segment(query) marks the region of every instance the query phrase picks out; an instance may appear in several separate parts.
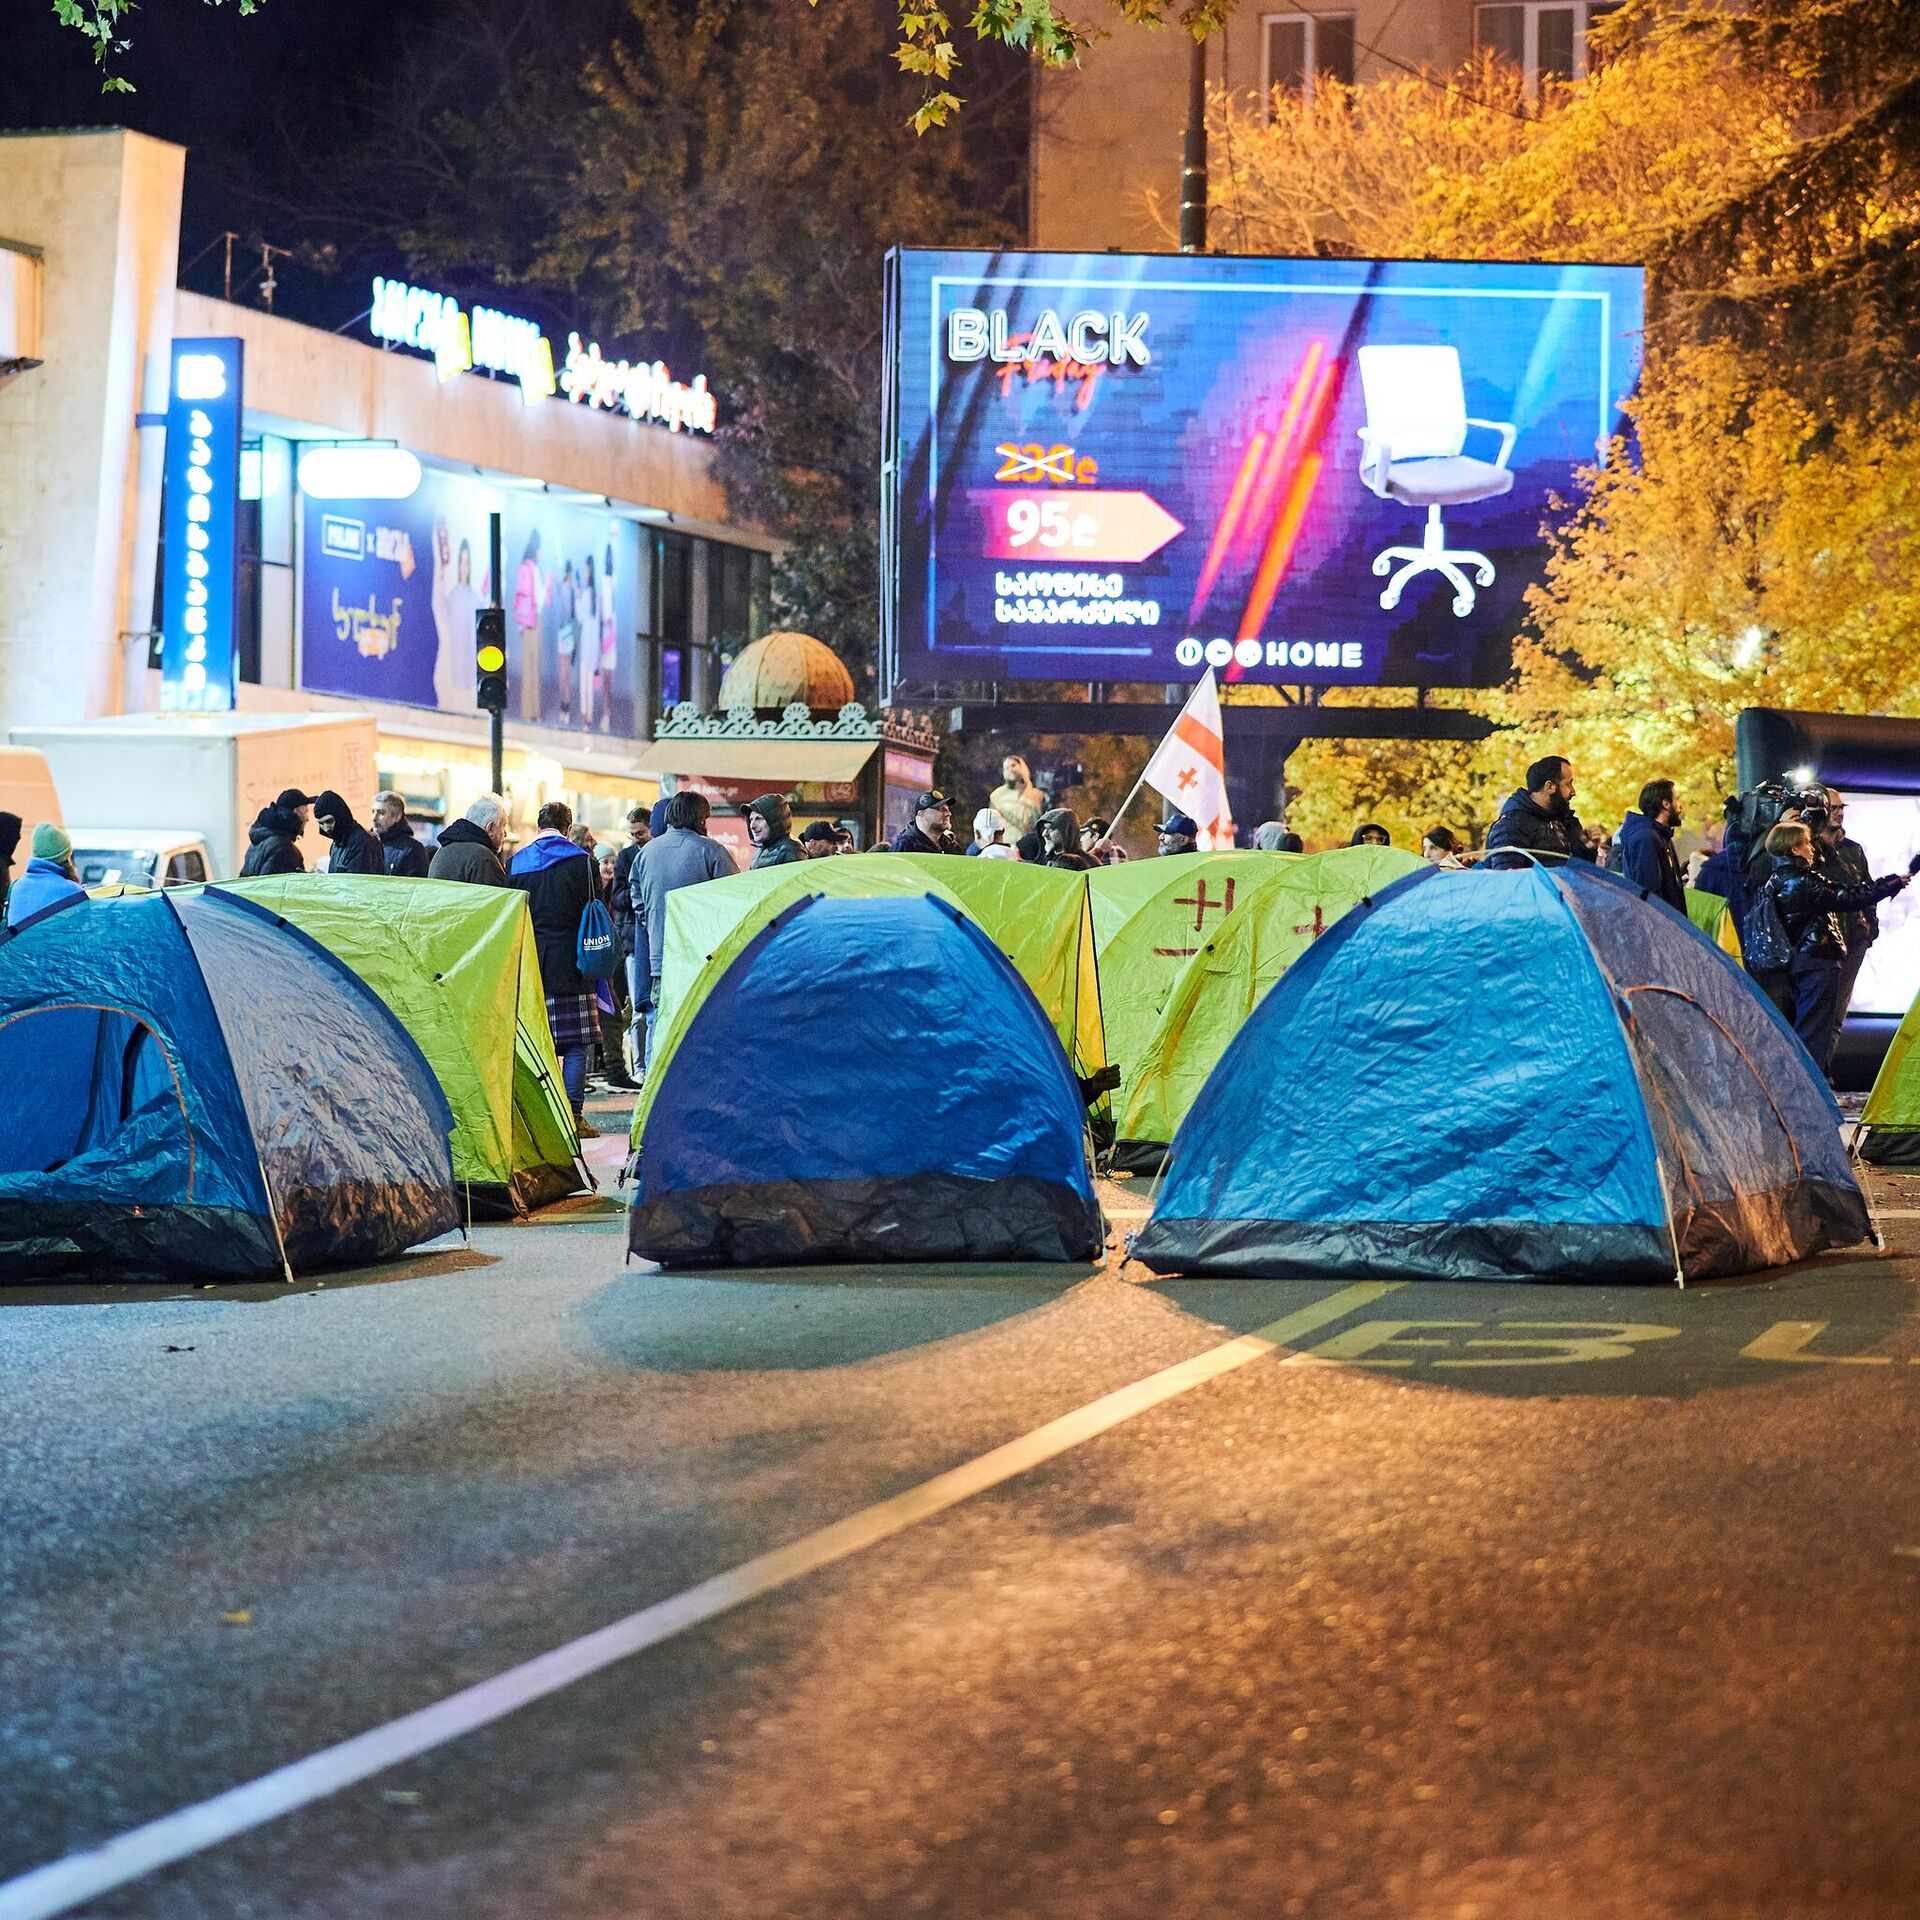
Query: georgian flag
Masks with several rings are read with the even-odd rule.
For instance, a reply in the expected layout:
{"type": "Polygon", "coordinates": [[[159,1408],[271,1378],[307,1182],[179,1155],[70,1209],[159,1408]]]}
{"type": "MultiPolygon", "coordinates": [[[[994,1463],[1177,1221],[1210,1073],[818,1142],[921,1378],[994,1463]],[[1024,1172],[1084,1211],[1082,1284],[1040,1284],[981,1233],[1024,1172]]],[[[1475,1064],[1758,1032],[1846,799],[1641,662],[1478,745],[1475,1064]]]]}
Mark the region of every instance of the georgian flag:
{"type": "Polygon", "coordinates": [[[1197,844],[1204,851],[1234,846],[1234,828],[1225,788],[1223,734],[1215,671],[1209,667],[1146,766],[1142,779],[1179,811],[1192,817],[1200,828],[1197,844]]]}

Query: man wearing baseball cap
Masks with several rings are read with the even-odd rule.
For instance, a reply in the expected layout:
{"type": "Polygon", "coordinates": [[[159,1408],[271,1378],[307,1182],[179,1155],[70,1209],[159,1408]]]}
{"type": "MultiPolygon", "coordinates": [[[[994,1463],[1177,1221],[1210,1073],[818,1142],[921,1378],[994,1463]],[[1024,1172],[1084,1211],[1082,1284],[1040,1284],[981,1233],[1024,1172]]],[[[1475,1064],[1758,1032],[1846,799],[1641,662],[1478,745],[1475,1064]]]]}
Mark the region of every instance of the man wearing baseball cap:
{"type": "Polygon", "coordinates": [[[1158,853],[1162,856],[1195,852],[1197,848],[1198,825],[1192,818],[1178,812],[1170,812],[1158,826],[1158,853]]]}
{"type": "Polygon", "coordinates": [[[58,909],[86,897],[72,865],[72,841],[60,827],[43,821],[33,829],[30,862],[8,891],[5,922],[9,931],[16,931],[58,909]]]}
{"type": "Polygon", "coordinates": [[[897,834],[891,843],[892,851],[900,853],[957,853],[959,848],[951,833],[951,806],[946,796],[937,789],[917,794],[912,804],[912,823],[897,834]]]}
{"type": "Polygon", "coordinates": [[[305,871],[305,862],[297,844],[311,813],[311,798],[295,787],[284,790],[258,814],[248,832],[249,848],[239,874],[243,878],[305,871]]]}

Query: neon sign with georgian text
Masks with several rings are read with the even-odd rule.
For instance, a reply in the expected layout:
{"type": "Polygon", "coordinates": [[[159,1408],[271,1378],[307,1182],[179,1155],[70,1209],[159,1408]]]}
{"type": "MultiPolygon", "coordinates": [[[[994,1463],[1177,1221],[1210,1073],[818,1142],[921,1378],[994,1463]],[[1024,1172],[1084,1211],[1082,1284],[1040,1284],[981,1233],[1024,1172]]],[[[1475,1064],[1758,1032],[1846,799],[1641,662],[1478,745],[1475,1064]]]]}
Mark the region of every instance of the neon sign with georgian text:
{"type": "Polygon", "coordinates": [[[476,368],[517,380],[526,404],[558,394],[575,403],[621,412],[638,421],[680,431],[712,434],[717,424],[717,405],[703,374],[686,383],[673,380],[665,363],[606,360],[598,345],[570,332],[564,369],[557,377],[553,347],[535,321],[481,305],[466,310],[449,295],[378,276],[374,277],[368,325],[376,340],[430,354],[442,381],[476,368]]]}

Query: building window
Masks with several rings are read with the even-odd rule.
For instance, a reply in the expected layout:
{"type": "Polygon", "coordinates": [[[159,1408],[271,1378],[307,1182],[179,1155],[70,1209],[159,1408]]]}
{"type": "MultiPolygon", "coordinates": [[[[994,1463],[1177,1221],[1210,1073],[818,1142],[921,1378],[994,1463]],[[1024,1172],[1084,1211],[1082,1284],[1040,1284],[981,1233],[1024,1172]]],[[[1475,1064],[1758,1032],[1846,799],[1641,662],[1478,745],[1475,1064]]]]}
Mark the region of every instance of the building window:
{"type": "Polygon", "coordinates": [[[1526,0],[1518,3],[1484,4],[1476,8],[1476,47],[1521,70],[1529,100],[1536,98],[1542,81],[1566,84],[1583,77],[1590,67],[1586,35],[1594,24],[1617,7],[1618,0],[1526,0]]]}
{"type": "Polygon", "coordinates": [[[1351,88],[1355,79],[1355,15],[1351,13],[1265,15],[1263,95],[1271,109],[1275,92],[1281,92],[1310,105],[1316,80],[1328,80],[1351,88]]]}

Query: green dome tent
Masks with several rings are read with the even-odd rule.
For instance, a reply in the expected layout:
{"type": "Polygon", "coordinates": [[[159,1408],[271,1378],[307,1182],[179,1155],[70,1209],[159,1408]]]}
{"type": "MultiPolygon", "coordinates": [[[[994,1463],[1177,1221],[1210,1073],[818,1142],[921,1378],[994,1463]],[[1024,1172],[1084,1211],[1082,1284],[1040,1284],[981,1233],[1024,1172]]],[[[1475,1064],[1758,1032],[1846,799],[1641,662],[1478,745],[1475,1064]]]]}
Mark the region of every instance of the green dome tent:
{"type": "Polygon", "coordinates": [[[1124,1112],[1167,999],[1186,964],[1257,885],[1300,856],[1251,851],[1224,851],[1128,861],[1087,874],[1107,1053],[1123,1076],[1112,1105],[1116,1114],[1124,1112]]]}
{"type": "Polygon", "coordinates": [[[1920,999],[1905,1014],[1882,1061],[1861,1114],[1858,1148],[1861,1158],[1873,1164],[1905,1168],[1920,1166],[1920,1044],[1920,999]]]}
{"type": "Polygon", "coordinates": [[[1417,856],[1391,847],[1359,846],[1294,859],[1256,883],[1184,968],[1169,994],[1136,1072],[1129,1072],[1129,1093],[1117,1110],[1115,1162],[1124,1169],[1157,1169],[1177,1128],[1225,1048],[1285,969],[1342,915],[1421,864],[1417,856]]]}
{"type": "Polygon", "coordinates": [[[1008,957],[1040,1002],[1078,1074],[1090,1077],[1107,1063],[1086,874],[961,856],[845,855],[760,870],[679,889],[669,897],[660,1001],[648,1084],[636,1105],[630,1138],[637,1148],[665,1067],[699,1006],[754,934],[795,902],[810,895],[845,897],[932,896],[967,913],[1008,957]]]}
{"type": "Polygon", "coordinates": [[[240,881],[224,886],[303,932],[356,973],[410,1033],[438,1079],[454,1113],[453,1170],[477,1209],[524,1212],[591,1185],[579,1164],[579,1146],[551,1041],[526,896],[517,890],[383,877],[313,874],[240,881]]]}

